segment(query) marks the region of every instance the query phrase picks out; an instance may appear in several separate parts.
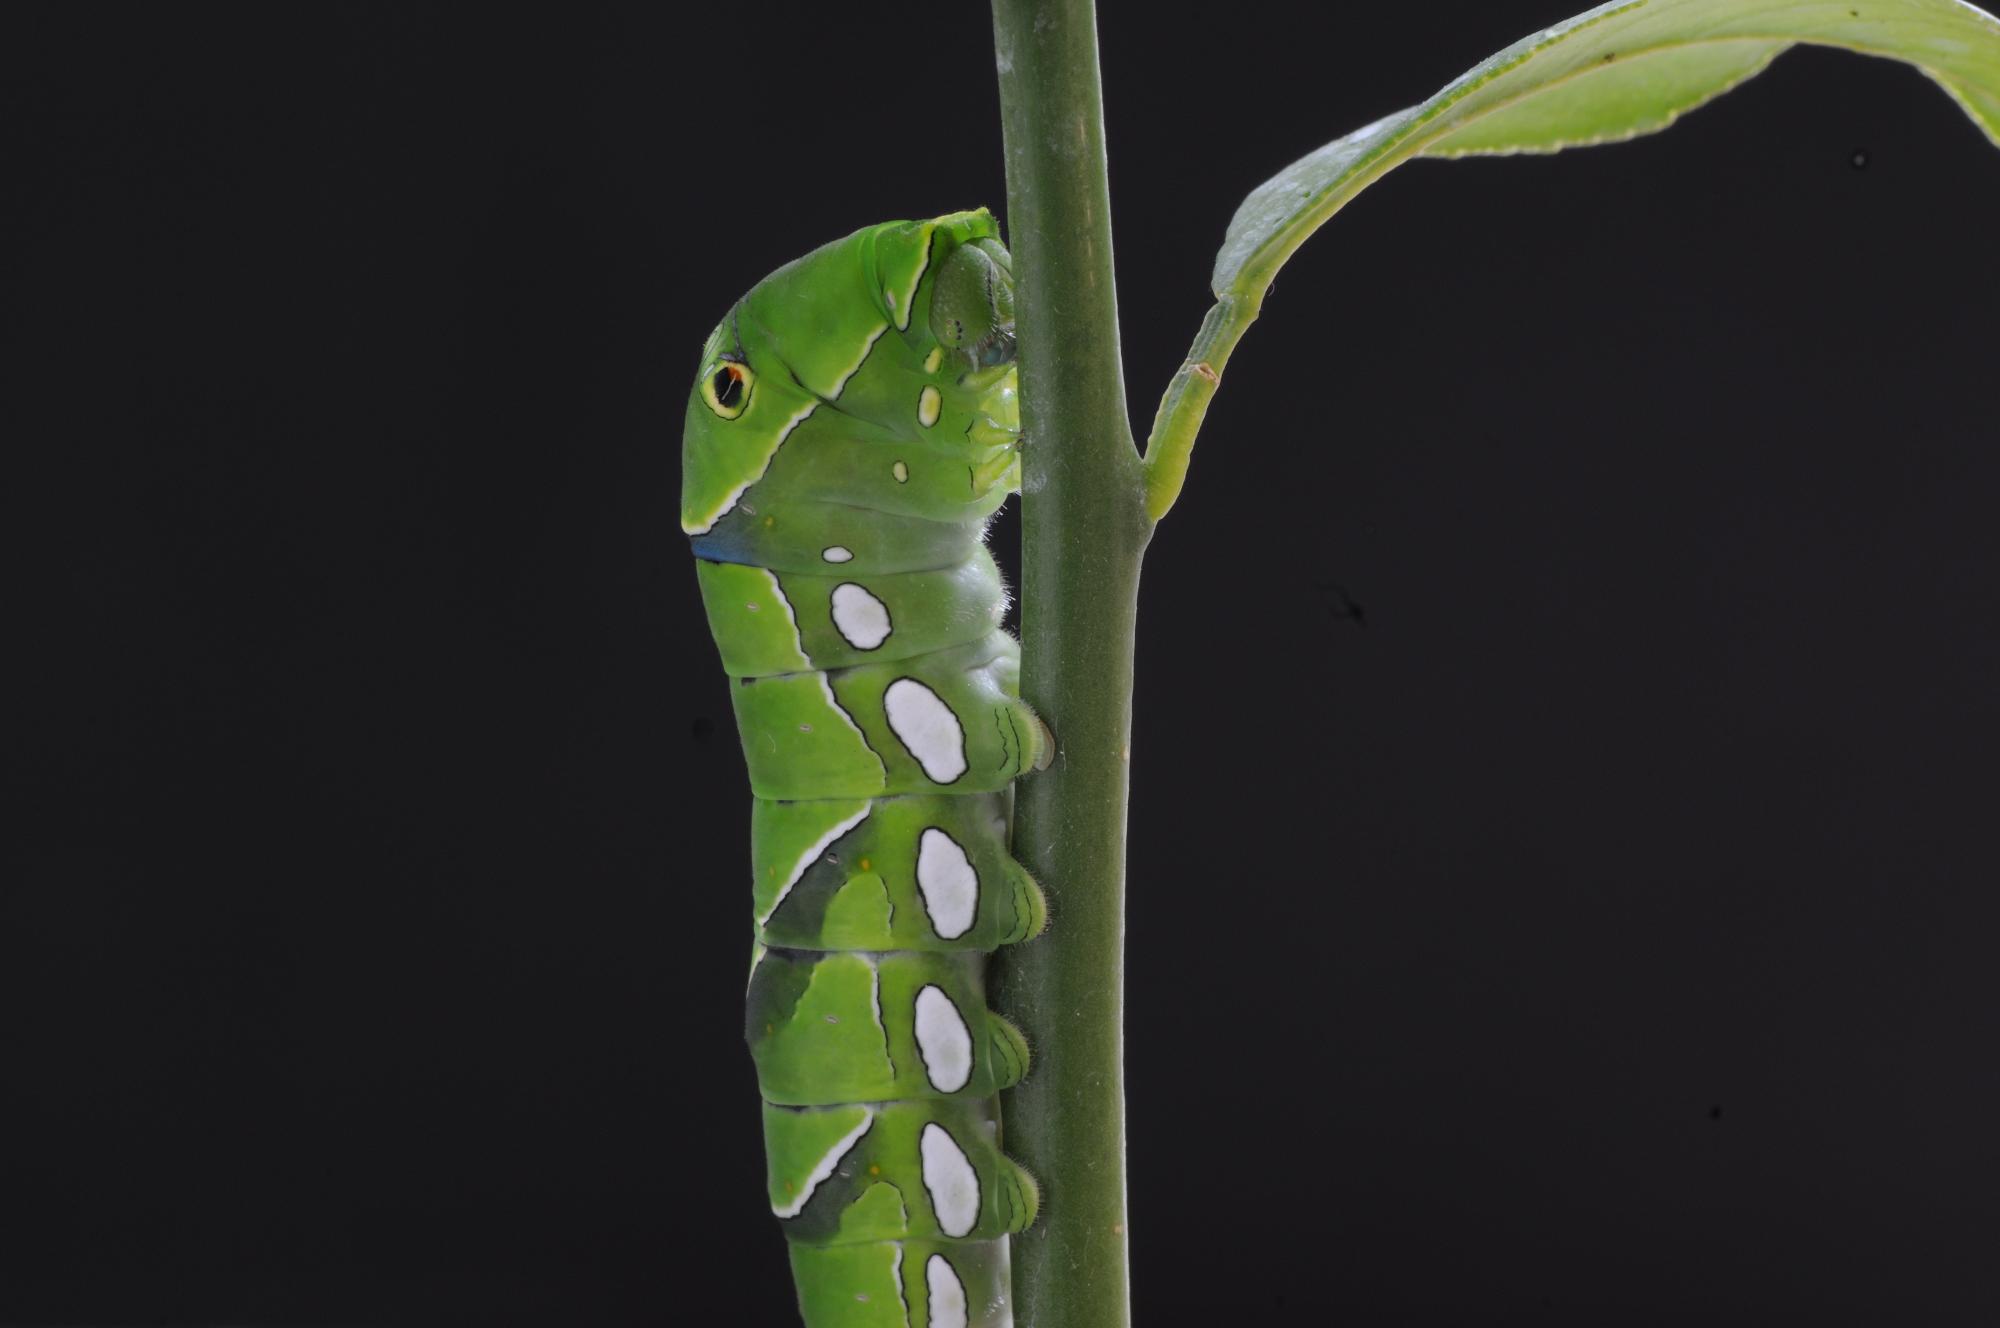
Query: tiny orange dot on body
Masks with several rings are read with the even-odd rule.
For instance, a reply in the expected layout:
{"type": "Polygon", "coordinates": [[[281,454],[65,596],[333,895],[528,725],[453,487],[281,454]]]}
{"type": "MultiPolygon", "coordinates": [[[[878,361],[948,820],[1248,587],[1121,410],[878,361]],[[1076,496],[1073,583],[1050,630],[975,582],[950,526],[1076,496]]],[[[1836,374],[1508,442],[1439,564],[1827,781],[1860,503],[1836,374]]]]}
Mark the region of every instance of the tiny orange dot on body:
{"type": "Polygon", "coordinates": [[[881,1171],[880,1165],[871,1165],[868,1172],[872,1175],[879,1175],[881,1171]]]}
{"type": "Polygon", "coordinates": [[[864,856],[859,863],[861,870],[868,871],[872,869],[871,864],[871,860],[864,856]]]}

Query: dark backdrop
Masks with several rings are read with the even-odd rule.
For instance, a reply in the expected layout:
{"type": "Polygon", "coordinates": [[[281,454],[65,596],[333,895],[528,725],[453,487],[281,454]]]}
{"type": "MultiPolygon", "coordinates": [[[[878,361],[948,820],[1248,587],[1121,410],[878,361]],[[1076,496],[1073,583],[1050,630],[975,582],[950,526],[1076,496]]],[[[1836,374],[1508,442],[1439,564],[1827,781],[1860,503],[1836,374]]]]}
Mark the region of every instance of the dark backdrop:
{"type": "MultiPolygon", "coordinates": [[[[488,12],[415,5],[93,6],[9,6],[1,35],[7,716],[0,979],[0,1322],[791,1323],[781,1238],[765,1210],[754,1081],[740,1041],[748,800],[722,681],[675,519],[680,414],[701,338],[739,290],[777,263],[863,223],[1004,201],[987,14],[975,5],[488,12]]],[[[1142,1323],[1994,1323],[2000,1174],[1993,752],[2000,741],[2000,454],[1993,445],[2000,157],[1942,94],[1906,67],[1807,50],[1662,138],[1554,158],[1415,164],[1372,192],[1295,260],[1238,357],[1146,578],[1132,828],[1129,1069],[1135,1300],[1142,1323]]],[[[1581,0],[1412,6],[1107,6],[1101,22],[1128,369],[1141,422],[1201,316],[1209,261],[1237,199],[1293,156],[1404,104],[1581,0]]]]}

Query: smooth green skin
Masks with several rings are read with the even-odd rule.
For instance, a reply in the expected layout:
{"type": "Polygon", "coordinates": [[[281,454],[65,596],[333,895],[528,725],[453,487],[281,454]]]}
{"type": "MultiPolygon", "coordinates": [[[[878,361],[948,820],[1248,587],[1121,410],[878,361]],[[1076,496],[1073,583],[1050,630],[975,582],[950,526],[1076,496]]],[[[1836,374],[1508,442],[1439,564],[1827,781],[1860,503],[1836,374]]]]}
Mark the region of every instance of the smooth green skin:
{"type": "Polygon", "coordinates": [[[703,600],[730,686],[752,790],[753,956],[744,1023],[765,1106],[771,1205],[785,1222],[804,1319],[814,1328],[912,1324],[996,1328],[1009,1320],[1007,1236],[1034,1220],[1035,1182],[1000,1152],[997,1093],[1025,1074],[1029,1050],[1019,1030],[985,1008],[986,954],[1039,932],[1047,913],[1040,889],[1006,850],[1011,781],[1048,763],[1053,739],[1017,692],[1019,645],[1000,629],[1006,593],[982,539],[985,522],[1019,484],[1010,264],[988,213],[870,227],[785,266],[752,289],[708,339],[686,414],[682,524],[692,539],[703,600]]]}

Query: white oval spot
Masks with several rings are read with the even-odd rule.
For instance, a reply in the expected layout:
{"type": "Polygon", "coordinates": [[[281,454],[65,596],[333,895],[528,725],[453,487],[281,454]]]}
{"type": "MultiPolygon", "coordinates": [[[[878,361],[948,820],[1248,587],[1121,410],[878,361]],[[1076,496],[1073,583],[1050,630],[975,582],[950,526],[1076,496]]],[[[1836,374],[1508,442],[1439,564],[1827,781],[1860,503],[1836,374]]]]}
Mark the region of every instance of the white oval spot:
{"type": "Polygon", "coordinates": [[[979,1214],[980,1198],[978,1177],[966,1155],[942,1126],[932,1121],[924,1126],[920,1139],[920,1149],[922,1177],[941,1231],[952,1238],[962,1238],[975,1228],[979,1214]]]}
{"type": "Polygon", "coordinates": [[[822,552],[823,560],[830,563],[844,563],[850,561],[853,557],[852,551],[844,547],[836,545],[825,548],[822,552]]]}
{"type": "Polygon", "coordinates": [[[928,779],[940,784],[955,782],[967,769],[963,728],[949,706],[927,686],[911,678],[901,678],[891,683],[884,693],[885,716],[895,736],[919,763],[928,779]]]}
{"type": "Polygon", "coordinates": [[[968,1320],[966,1296],[962,1283],[947,1259],[939,1254],[931,1254],[925,1266],[928,1318],[931,1328],[967,1328],[968,1320]]]}
{"type": "Polygon", "coordinates": [[[890,635],[893,630],[890,615],[885,604],[859,584],[848,582],[835,587],[831,595],[831,616],[838,632],[850,645],[862,650],[876,650],[890,635]]]}
{"type": "Polygon", "coordinates": [[[892,464],[892,473],[897,483],[908,483],[909,471],[906,463],[900,459],[892,464]]]}
{"type": "Polygon", "coordinates": [[[952,940],[964,935],[976,921],[979,879],[963,848],[943,830],[933,827],[924,829],[920,837],[916,872],[919,889],[934,930],[941,939],[952,940]]]}
{"type": "Polygon", "coordinates": [[[928,1080],[936,1090],[946,1093],[958,1092],[970,1081],[973,1063],[973,1048],[971,1034],[957,1008],[940,987],[926,984],[915,998],[915,1037],[928,1080]]]}
{"type": "Polygon", "coordinates": [[[929,428],[937,422],[941,412],[941,395],[935,386],[927,385],[921,391],[918,406],[918,421],[922,427],[929,428]]]}

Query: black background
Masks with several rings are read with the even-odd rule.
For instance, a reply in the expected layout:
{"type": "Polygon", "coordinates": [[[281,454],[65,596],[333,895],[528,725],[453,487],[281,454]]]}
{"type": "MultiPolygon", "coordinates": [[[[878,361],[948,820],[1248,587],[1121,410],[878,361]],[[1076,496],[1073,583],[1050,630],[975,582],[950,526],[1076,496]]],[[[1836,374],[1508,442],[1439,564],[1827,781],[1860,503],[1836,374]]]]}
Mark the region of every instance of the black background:
{"type": "MultiPolygon", "coordinates": [[[[675,520],[680,416],[701,338],[740,289],[776,264],[863,223],[1004,201],[987,12],[975,5],[496,10],[326,5],[8,7],[0,37],[4,362],[8,830],[0,933],[0,1321],[792,1323],[781,1238],[764,1208],[754,1079],[740,1041],[748,800],[724,687],[675,520]]],[[[1341,216],[1287,268],[1212,412],[1186,496],[1153,545],[1142,617],[1131,855],[1129,1076],[1135,1305],[1141,1323],[1990,1323],[2000,1319],[2000,968],[1994,964],[2000,576],[1994,398],[2000,157],[1938,89],[1904,66],[1808,50],[1660,138],[1552,158],[1413,164],[1341,216]]],[[[1408,102],[1581,0],[1374,6],[1107,5],[1101,21],[1126,360],[1141,423],[1202,315],[1209,260],[1240,195],[1297,154],[1408,102]]]]}

